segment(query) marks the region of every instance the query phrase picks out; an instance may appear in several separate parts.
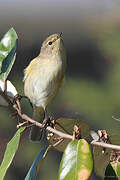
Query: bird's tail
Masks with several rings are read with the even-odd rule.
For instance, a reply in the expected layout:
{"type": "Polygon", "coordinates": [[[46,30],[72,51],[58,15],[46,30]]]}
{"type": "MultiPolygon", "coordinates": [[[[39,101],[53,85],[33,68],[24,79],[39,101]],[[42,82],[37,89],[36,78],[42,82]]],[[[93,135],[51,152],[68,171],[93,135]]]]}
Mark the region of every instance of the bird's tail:
{"type": "MultiPolygon", "coordinates": [[[[33,106],[33,118],[34,120],[42,123],[45,117],[45,111],[43,107],[41,107],[33,106]]],[[[31,139],[29,140],[36,141],[40,141],[42,137],[43,131],[43,129],[36,126],[32,126],[29,138],[31,139]]]]}

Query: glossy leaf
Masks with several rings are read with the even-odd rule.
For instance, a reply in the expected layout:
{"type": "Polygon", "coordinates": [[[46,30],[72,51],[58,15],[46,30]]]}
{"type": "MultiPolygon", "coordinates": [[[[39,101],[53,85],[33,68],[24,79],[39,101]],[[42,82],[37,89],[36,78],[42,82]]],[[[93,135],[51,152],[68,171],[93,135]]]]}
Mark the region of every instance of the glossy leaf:
{"type": "Polygon", "coordinates": [[[21,127],[15,134],[13,138],[11,139],[7,145],[7,146],[4,156],[3,160],[0,166],[0,180],[3,180],[7,170],[12,162],[13,159],[18,148],[19,143],[20,139],[20,135],[24,130],[26,128],[21,127]]]}
{"type": "Polygon", "coordinates": [[[14,29],[12,27],[4,36],[0,43],[0,79],[4,81],[5,81],[5,80],[7,77],[13,65],[15,60],[16,54],[17,43],[18,37],[14,29]]]}
{"type": "Polygon", "coordinates": [[[44,148],[39,152],[39,153],[33,163],[27,174],[25,178],[25,180],[35,180],[37,178],[41,164],[44,158],[45,158],[48,151],[51,146],[44,148]]]}
{"type": "Polygon", "coordinates": [[[65,150],[60,164],[58,180],[87,180],[90,176],[92,172],[93,167],[93,163],[91,150],[87,142],[83,139],[79,140],[75,140],[70,142],[65,150]]]}
{"type": "MultiPolygon", "coordinates": [[[[75,119],[59,118],[61,119],[57,119],[56,122],[55,128],[58,130],[71,135],[73,134],[74,125],[77,125],[79,127],[81,138],[83,138],[89,140],[90,138],[90,130],[88,124],[83,121],[82,120],[78,118],[79,119],[75,119]]],[[[61,151],[63,152],[70,141],[69,139],[64,139],[59,145],[55,147],[56,150],[61,151]]],[[[54,139],[56,139],[59,137],[55,134],[49,133],[47,135],[48,142],[52,145],[56,142],[55,141],[54,139]]]]}
{"type": "MultiPolygon", "coordinates": [[[[13,85],[9,80],[7,80],[6,85],[7,89],[6,87],[6,93],[9,99],[15,98],[13,97],[17,94],[18,94],[16,89],[13,85]]],[[[1,94],[0,97],[0,105],[4,106],[8,106],[9,104],[6,100],[1,94]]],[[[4,81],[0,80],[0,91],[4,91],[4,81]]]]}

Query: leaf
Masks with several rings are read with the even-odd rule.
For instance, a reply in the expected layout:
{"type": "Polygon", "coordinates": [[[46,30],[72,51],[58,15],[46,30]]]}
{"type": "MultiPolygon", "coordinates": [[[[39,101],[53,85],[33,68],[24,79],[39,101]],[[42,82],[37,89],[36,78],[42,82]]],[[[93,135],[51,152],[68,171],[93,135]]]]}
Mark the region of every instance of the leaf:
{"type": "Polygon", "coordinates": [[[90,133],[91,136],[93,140],[98,141],[99,141],[99,137],[97,133],[95,131],[91,130],[90,133]]]}
{"type": "Polygon", "coordinates": [[[97,147],[97,146],[93,148],[94,165],[94,169],[97,175],[101,177],[102,179],[104,176],[105,170],[110,161],[110,156],[111,150],[109,149],[105,149],[104,153],[103,150],[103,148],[101,147],[97,147]]]}
{"type": "Polygon", "coordinates": [[[111,163],[109,163],[107,167],[106,167],[104,179],[105,180],[112,179],[110,180],[115,179],[117,180],[117,177],[113,168],[111,165],[111,163]]]}
{"type": "MultiPolygon", "coordinates": [[[[7,87],[6,92],[9,99],[14,98],[15,95],[18,94],[16,89],[13,85],[8,79],[6,83],[7,85],[7,87]]],[[[1,95],[0,96],[0,105],[4,106],[8,106],[9,105],[5,98],[1,95]]],[[[0,91],[4,91],[4,81],[0,80],[0,91]]]]}
{"type": "MultiPolygon", "coordinates": [[[[94,165],[94,167],[96,174],[102,178],[103,178],[106,170],[106,168],[108,165],[110,161],[110,157],[112,150],[113,149],[107,149],[107,147],[103,153],[104,148],[100,147],[97,147],[97,146],[93,148],[94,165]]],[[[120,135],[114,134],[115,135],[111,135],[109,138],[110,143],[116,145],[120,145],[120,135]]],[[[96,137],[97,139],[97,136],[96,137]]]]}
{"type": "Polygon", "coordinates": [[[40,167],[43,160],[46,156],[48,152],[48,150],[52,147],[50,146],[47,147],[42,149],[37,156],[32,165],[27,174],[25,178],[25,180],[35,180],[39,172],[40,167]]]}
{"type": "MultiPolygon", "coordinates": [[[[79,119],[73,119],[61,118],[56,120],[55,128],[58,130],[71,135],[73,134],[74,125],[77,125],[79,127],[80,131],[81,138],[83,138],[87,140],[91,139],[90,138],[90,130],[88,124],[83,121],[82,120],[78,118],[79,119]]],[[[61,151],[63,152],[70,141],[69,139],[64,139],[60,144],[55,147],[56,150],[61,151]]],[[[49,143],[52,145],[55,143],[55,138],[56,140],[59,136],[55,134],[49,133],[47,133],[47,138],[49,143]]]]}
{"type": "Polygon", "coordinates": [[[3,160],[0,166],[0,180],[3,180],[7,170],[12,162],[13,159],[18,148],[19,143],[20,139],[20,135],[24,130],[26,128],[21,127],[15,134],[13,138],[11,139],[7,145],[7,146],[4,156],[3,160]]]}
{"type": "Polygon", "coordinates": [[[15,60],[16,54],[17,43],[18,37],[14,29],[12,27],[4,36],[0,43],[0,79],[4,81],[5,81],[5,80],[7,77],[13,65],[15,60]]]}
{"type": "Polygon", "coordinates": [[[60,164],[58,180],[87,180],[90,176],[92,172],[93,167],[93,163],[91,150],[87,142],[83,139],[79,140],[75,140],[70,142],[65,150],[60,164]]]}
{"type": "Polygon", "coordinates": [[[110,163],[112,167],[113,168],[115,173],[118,178],[118,180],[120,180],[120,162],[115,163],[117,162],[112,162],[110,163]]]}

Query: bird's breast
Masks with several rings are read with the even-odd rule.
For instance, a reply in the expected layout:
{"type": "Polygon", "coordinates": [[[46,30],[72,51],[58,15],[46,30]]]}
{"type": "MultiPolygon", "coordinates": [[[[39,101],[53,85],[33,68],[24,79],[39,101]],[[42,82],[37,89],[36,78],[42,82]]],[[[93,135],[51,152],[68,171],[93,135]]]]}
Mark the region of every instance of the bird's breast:
{"type": "Polygon", "coordinates": [[[36,105],[37,106],[43,106],[45,107],[53,100],[57,93],[59,88],[61,85],[64,75],[64,68],[62,64],[62,61],[56,60],[57,61],[48,60],[43,62],[40,63],[40,62],[31,68],[30,69],[29,73],[26,76],[24,89],[26,97],[27,96],[28,96],[32,103],[36,105]]]}

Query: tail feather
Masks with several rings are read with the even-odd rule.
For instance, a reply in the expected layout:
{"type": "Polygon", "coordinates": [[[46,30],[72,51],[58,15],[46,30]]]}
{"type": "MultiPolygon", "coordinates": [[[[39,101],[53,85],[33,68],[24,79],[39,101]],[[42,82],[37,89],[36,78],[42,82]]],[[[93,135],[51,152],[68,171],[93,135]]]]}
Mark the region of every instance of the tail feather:
{"type": "MultiPolygon", "coordinates": [[[[34,120],[42,123],[45,117],[45,112],[43,107],[41,107],[33,106],[33,118],[34,120]]],[[[40,141],[42,137],[43,133],[43,129],[40,128],[36,126],[32,126],[30,133],[30,137],[29,135],[30,140],[35,141],[40,141]]]]}

